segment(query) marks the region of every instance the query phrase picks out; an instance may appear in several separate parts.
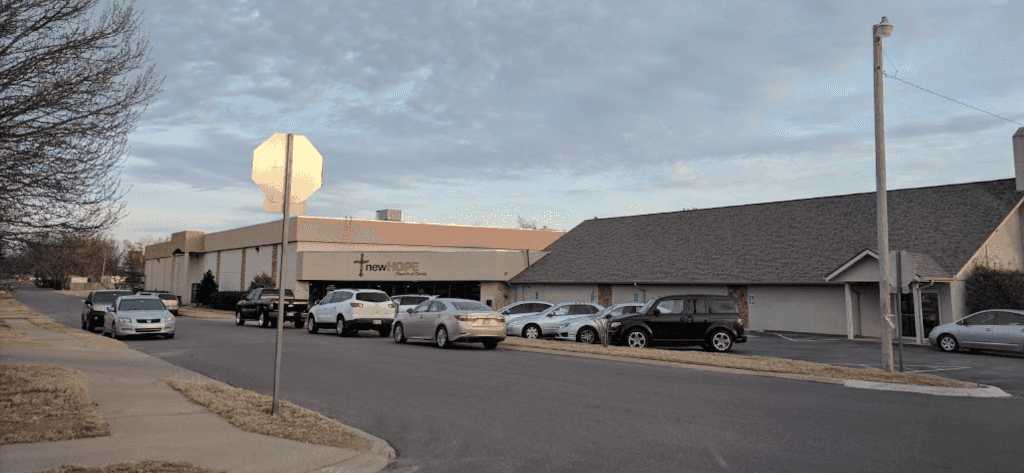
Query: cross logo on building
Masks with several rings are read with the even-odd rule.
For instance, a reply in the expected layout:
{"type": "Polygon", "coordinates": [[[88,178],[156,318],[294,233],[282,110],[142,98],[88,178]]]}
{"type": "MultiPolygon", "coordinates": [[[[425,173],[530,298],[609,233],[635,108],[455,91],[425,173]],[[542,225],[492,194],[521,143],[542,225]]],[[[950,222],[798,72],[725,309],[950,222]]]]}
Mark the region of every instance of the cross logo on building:
{"type": "Polygon", "coordinates": [[[364,253],[361,253],[360,260],[353,261],[355,262],[353,263],[359,264],[359,270],[360,268],[359,277],[363,277],[363,265],[369,261],[364,259],[364,253]]]}

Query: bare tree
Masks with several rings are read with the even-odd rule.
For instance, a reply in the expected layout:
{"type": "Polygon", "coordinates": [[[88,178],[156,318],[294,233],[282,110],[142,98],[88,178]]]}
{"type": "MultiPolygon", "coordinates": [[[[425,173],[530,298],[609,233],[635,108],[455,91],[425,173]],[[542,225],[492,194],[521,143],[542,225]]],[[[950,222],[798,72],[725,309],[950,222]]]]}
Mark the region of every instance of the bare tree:
{"type": "Polygon", "coordinates": [[[517,214],[517,223],[521,229],[530,229],[537,230],[537,222],[534,220],[529,220],[517,214]]]}
{"type": "Polygon", "coordinates": [[[90,236],[111,228],[125,214],[119,169],[127,152],[127,135],[135,128],[138,119],[159,92],[163,78],[158,78],[149,62],[149,36],[140,31],[141,17],[132,4],[112,3],[94,23],[93,12],[100,0],[0,0],[0,239],[12,247],[43,241],[60,241],[73,236],[90,236]]]}

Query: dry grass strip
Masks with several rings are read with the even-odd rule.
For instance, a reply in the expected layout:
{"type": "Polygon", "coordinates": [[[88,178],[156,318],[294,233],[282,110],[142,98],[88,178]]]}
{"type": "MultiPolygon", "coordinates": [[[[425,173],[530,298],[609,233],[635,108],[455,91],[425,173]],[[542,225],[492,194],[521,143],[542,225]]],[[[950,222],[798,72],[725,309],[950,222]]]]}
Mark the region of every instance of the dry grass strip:
{"type": "Polygon", "coordinates": [[[35,325],[49,330],[71,336],[81,340],[87,342],[94,347],[108,349],[127,349],[128,347],[125,343],[105,337],[97,333],[91,333],[83,330],[70,327],[56,322],[48,318],[39,316],[27,319],[35,325]]]}
{"type": "Polygon", "coordinates": [[[6,291],[0,291],[0,318],[27,318],[36,316],[37,314],[14,298],[6,291]]]}
{"type": "Polygon", "coordinates": [[[144,461],[136,463],[122,463],[100,467],[86,467],[66,465],[61,465],[59,468],[45,471],[40,473],[219,473],[214,471],[192,465],[186,462],[152,461],[144,461]]]}
{"type": "Polygon", "coordinates": [[[713,353],[694,351],[676,351],[651,348],[640,349],[617,346],[604,347],[598,344],[587,344],[571,342],[540,340],[530,340],[517,337],[508,337],[501,345],[508,347],[523,347],[651,360],[764,372],[893,383],[948,387],[977,387],[977,384],[950,379],[928,374],[889,372],[877,369],[864,369],[841,367],[826,364],[767,357],[738,355],[726,353],[713,353]]]}
{"type": "Polygon", "coordinates": [[[93,290],[55,290],[55,292],[63,295],[81,297],[87,297],[93,290]]]}
{"type": "Polygon", "coordinates": [[[168,384],[194,403],[201,405],[244,431],[318,445],[356,450],[367,450],[371,447],[360,438],[346,430],[338,423],[315,412],[281,400],[277,416],[270,415],[273,398],[244,389],[210,384],[169,380],[168,384]]]}
{"type": "Polygon", "coordinates": [[[210,320],[234,320],[234,312],[229,311],[206,308],[187,307],[189,308],[179,308],[179,315],[195,318],[210,320]]]}
{"type": "Polygon", "coordinates": [[[77,372],[66,368],[34,365],[0,364],[0,419],[0,445],[43,442],[109,436],[110,428],[94,404],[85,381],[77,372]]]}
{"type": "Polygon", "coordinates": [[[43,347],[50,347],[49,343],[29,339],[20,331],[13,328],[4,320],[0,319],[0,348],[20,348],[43,347]]]}
{"type": "Polygon", "coordinates": [[[64,325],[42,316],[26,306],[5,291],[0,291],[0,319],[7,318],[23,318],[37,326],[56,332],[71,336],[84,341],[97,348],[118,349],[126,349],[127,345],[122,342],[107,338],[95,333],[91,333],[64,325]]]}

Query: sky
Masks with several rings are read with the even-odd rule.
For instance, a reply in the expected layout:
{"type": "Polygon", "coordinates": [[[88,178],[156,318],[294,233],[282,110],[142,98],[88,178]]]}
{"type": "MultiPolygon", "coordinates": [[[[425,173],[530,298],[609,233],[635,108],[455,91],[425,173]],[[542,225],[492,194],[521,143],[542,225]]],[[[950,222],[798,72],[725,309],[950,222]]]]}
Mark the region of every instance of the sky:
{"type": "MultiPolygon", "coordinates": [[[[262,210],[264,195],[252,180],[253,150],[277,132],[304,135],[323,156],[323,186],[307,200],[307,216],[374,219],[378,209],[401,209],[404,222],[514,227],[518,216],[566,232],[586,219],[726,206],[876,191],[871,28],[887,15],[894,33],[884,40],[884,70],[895,77],[985,111],[1024,124],[1024,2],[1012,0],[823,2],[819,1],[471,1],[265,1],[137,0],[158,74],[165,76],[162,90],[129,137],[130,150],[121,172],[128,214],[112,232],[117,240],[164,236],[187,229],[209,233],[281,219],[262,210]]],[[[887,185],[895,189],[1013,178],[1012,134],[1022,125],[988,115],[887,77],[884,82],[887,185]]]]}

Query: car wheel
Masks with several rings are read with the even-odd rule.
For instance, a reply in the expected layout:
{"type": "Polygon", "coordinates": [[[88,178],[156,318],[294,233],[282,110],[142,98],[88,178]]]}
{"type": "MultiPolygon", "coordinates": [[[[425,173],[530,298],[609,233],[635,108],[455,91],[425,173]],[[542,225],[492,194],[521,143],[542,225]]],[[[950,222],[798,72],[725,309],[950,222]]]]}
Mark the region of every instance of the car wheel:
{"type": "Polygon", "coordinates": [[[299,329],[303,328],[304,322],[304,318],[300,315],[293,319],[293,327],[297,329],[299,329]]]}
{"type": "Polygon", "coordinates": [[[314,315],[310,314],[306,323],[307,330],[310,334],[314,334],[318,333],[319,329],[318,325],[315,320],[314,315]]]}
{"type": "Polygon", "coordinates": [[[259,315],[258,326],[261,328],[268,328],[270,325],[270,319],[265,311],[260,311],[259,315]]]}
{"type": "Polygon", "coordinates": [[[116,325],[112,325],[110,334],[110,338],[116,340],[119,338],[116,332],[116,325]]]}
{"type": "Polygon", "coordinates": [[[650,339],[647,333],[642,329],[636,328],[628,331],[625,338],[627,346],[635,348],[643,348],[648,347],[650,343],[650,339]]]}
{"type": "Polygon", "coordinates": [[[406,341],[402,324],[399,323],[394,326],[393,333],[393,338],[396,343],[405,343],[406,341]]]}
{"type": "Polygon", "coordinates": [[[711,335],[706,345],[708,351],[720,352],[728,352],[733,346],[734,340],[732,334],[724,330],[716,330],[711,335]]]}
{"type": "Polygon", "coordinates": [[[391,329],[382,328],[377,330],[378,334],[383,338],[389,336],[390,330],[391,329]]]}
{"type": "Polygon", "coordinates": [[[536,339],[540,337],[540,329],[538,325],[531,324],[524,327],[523,332],[523,338],[532,339],[536,339]]]}
{"type": "Polygon", "coordinates": [[[577,340],[578,342],[590,344],[595,343],[598,338],[595,330],[589,327],[585,327],[579,331],[577,335],[577,340]]]}
{"type": "Polygon", "coordinates": [[[235,321],[236,325],[244,325],[245,321],[242,317],[240,310],[236,310],[235,317],[235,321]]]}
{"type": "Polygon", "coordinates": [[[938,346],[942,351],[947,352],[956,352],[959,348],[958,342],[954,336],[947,334],[943,334],[938,338],[937,342],[938,346]]]}
{"type": "Polygon", "coordinates": [[[170,333],[165,336],[166,339],[173,339],[174,337],[174,333],[170,333]]]}
{"type": "Polygon", "coordinates": [[[498,346],[499,342],[497,341],[487,341],[483,342],[484,349],[494,349],[498,346]]]}
{"type": "Polygon", "coordinates": [[[435,336],[436,343],[439,348],[446,348],[450,347],[451,343],[448,337],[448,333],[445,327],[443,325],[437,329],[435,336]]]}
{"type": "Polygon", "coordinates": [[[337,319],[336,328],[336,332],[338,336],[343,336],[347,335],[347,330],[344,318],[343,316],[339,315],[337,319]]]}
{"type": "Polygon", "coordinates": [[[81,318],[81,328],[84,330],[90,330],[86,317],[83,316],[82,320],[81,318]]]}

